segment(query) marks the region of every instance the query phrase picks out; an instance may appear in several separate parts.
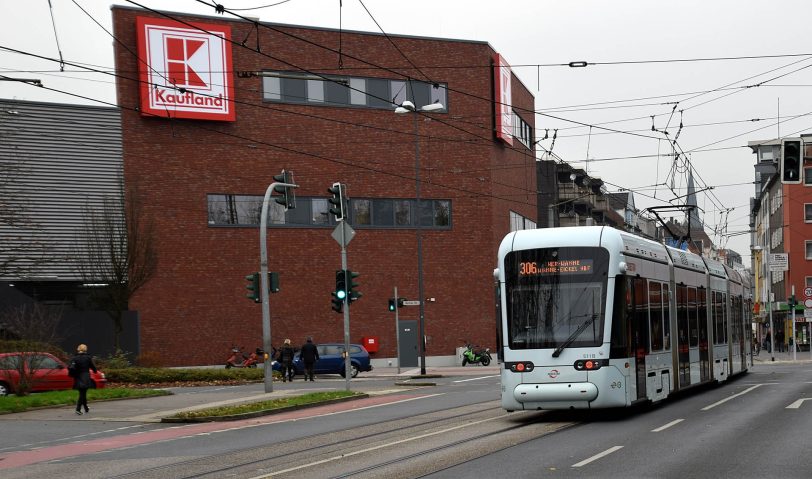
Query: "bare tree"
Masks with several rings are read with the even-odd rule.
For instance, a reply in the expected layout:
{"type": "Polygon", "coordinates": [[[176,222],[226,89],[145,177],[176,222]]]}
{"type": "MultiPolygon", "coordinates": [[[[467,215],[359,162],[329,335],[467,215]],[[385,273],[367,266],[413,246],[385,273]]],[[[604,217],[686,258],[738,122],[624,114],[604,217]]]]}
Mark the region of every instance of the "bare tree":
{"type": "Polygon", "coordinates": [[[157,268],[157,254],[154,243],[154,227],[152,221],[145,218],[141,194],[136,184],[125,190],[123,180],[119,179],[119,195],[105,197],[99,207],[89,206],[85,208],[83,240],[78,241],[77,262],[80,273],[85,282],[105,285],[91,289],[91,298],[99,308],[107,312],[114,323],[114,349],[119,351],[120,337],[123,330],[122,313],[128,310],[129,299],[152,278],[157,268]]]}
{"type": "Polygon", "coordinates": [[[45,244],[37,236],[41,233],[42,227],[32,219],[29,205],[25,200],[25,184],[24,179],[28,173],[24,161],[14,156],[4,156],[0,160],[0,278],[21,278],[27,276],[40,265],[47,261],[45,244]]]}
{"type": "Polygon", "coordinates": [[[7,390],[10,386],[16,395],[21,396],[28,395],[37,384],[47,379],[48,375],[58,373],[61,365],[41,352],[58,342],[57,327],[62,315],[62,307],[50,307],[36,303],[4,308],[0,314],[0,323],[18,339],[7,344],[16,353],[0,359],[0,383],[5,384],[7,390]]]}
{"type": "Polygon", "coordinates": [[[58,343],[60,339],[57,328],[64,310],[62,306],[54,307],[36,303],[8,307],[0,311],[0,324],[16,337],[26,341],[30,341],[54,345],[58,343]]]}

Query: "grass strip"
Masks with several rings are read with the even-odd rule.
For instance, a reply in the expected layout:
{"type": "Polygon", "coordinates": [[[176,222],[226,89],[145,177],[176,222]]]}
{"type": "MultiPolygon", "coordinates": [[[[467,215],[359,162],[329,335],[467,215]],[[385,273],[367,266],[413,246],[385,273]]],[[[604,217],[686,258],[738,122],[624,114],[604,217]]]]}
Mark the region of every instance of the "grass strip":
{"type": "MultiPolygon", "coordinates": [[[[78,397],[78,392],[71,390],[62,390],[37,393],[33,393],[27,396],[16,396],[12,395],[0,397],[0,414],[22,412],[30,409],[68,405],[74,405],[78,397]]],[[[121,388],[105,388],[88,390],[88,402],[116,399],[124,399],[160,396],[171,394],[170,392],[161,390],[121,388]]]]}
{"type": "Polygon", "coordinates": [[[178,413],[167,418],[184,420],[193,419],[237,416],[255,413],[259,413],[281,409],[287,409],[356,397],[367,397],[366,394],[350,391],[328,391],[310,393],[298,396],[284,397],[264,401],[196,410],[178,413]]]}

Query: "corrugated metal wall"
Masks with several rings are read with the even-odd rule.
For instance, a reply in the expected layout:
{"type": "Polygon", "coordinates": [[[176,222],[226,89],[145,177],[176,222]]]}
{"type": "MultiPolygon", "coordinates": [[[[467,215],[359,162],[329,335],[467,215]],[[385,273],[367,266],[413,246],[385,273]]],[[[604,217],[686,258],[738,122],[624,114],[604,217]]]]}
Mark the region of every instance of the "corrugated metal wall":
{"type": "Polygon", "coordinates": [[[77,248],[81,248],[84,212],[88,206],[99,206],[105,196],[119,196],[123,166],[119,109],[107,107],[31,102],[0,99],[0,279],[8,281],[29,279],[44,281],[83,280],[73,261],[77,248]],[[9,225],[8,217],[17,215],[20,222],[15,226],[9,225]]]}

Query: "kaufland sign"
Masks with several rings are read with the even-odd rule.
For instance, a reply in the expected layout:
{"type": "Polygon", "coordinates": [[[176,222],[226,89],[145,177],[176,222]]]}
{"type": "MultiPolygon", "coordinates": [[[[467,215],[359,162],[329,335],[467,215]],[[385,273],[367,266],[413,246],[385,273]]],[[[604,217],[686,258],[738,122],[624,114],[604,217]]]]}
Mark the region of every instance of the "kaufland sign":
{"type": "Polygon", "coordinates": [[[513,120],[511,92],[511,85],[512,73],[509,65],[500,54],[495,54],[493,58],[495,71],[494,75],[495,99],[496,137],[512,147],[513,144],[513,120]]]}
{"type": "Polygon", "coordinates": [[[230,28],[220,25],[196,23],[187,24],[165,19],[137,17],[137,34],[141,88],[141,111],[143,116],[152,116],[206,120],[235,121],[230,28]]]}

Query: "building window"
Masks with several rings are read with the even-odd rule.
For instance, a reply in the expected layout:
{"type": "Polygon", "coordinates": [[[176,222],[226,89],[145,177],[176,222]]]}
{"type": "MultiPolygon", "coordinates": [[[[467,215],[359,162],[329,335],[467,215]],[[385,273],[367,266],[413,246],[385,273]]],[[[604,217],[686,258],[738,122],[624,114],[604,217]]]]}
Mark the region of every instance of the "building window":
{"type": "Polygon", "coordinates": [[[805,279],[805,287],[812,287],[812,276],[806,276],[805,279]]]}
{"type": "Polygon", "coordinates": [[[804,215],[805,222],[812,222],[812,203],[805,203],[804,206],[804,215]]]}
{"type": "Polygon", "coordinates": [[[808,261],[812,259],[812,241],[806,240],[805,243],[805,257],[808,261]]]}
{"type": "Polygon", "coordinates": [[[528,229],[535,229],[537,226],[535,222],[513,211],[510,211],[510,232],[528,229]]]}
{"type": "MultiPolygon", "coordinates": [[[[419,211],[415,206],[415,200],[378,198],[374,199],[354,198],[350,200],[350,212],[347,220],[355,227],[390,228],[414,228],[419,223],[422,228],[437,229],[451,229],[451,201],[435,199],[421,200],[419,211]]],[[[208,225],[213,226],[259,226],[260,222],[263,196],[218,194],[209,194],[207,199],[208,203],[208,225]]],[[[272,200],[269,203],[268,226],[319,227],[335,226],[335,219],[329,212],[329,204],[326,198],[316,197],[297,197],[296,208],[285,211],[284,207],[272,200]]]]}
{"type": "Polygon", "coordinates": [[[291,103],[300,103],[336,106],[351,106],[384,109],[390,109],[406,100],[410,100],[419,108],[428,104],[439,103],[446,107],[443,111],[447,110],[447,84],[374,78],[325,75],[321,76],[297,72],[265,71],[263,75],[263,98],[268,101],[291,103]]]}
{"type": "Polygon", "coordinates": [[[803,172],[804,170],[804,184],[812,186],[812,167],[804,167],[803,172]]]}
{"type": "Polygon", "coordinates": [[[531,126],[526,122],[517,114],[513,111],[513,137],[518,140],[527,147],[530,148],[533,142],[533,134],[531,126]]]}

